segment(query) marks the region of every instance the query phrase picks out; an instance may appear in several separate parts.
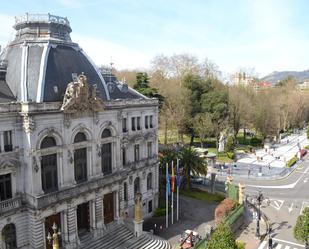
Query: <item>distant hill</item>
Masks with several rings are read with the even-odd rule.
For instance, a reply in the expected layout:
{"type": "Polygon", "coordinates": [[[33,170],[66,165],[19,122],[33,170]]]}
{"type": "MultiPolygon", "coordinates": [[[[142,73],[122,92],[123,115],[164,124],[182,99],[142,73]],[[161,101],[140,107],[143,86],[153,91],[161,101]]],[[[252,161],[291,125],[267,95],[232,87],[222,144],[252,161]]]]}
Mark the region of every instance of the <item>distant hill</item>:
{"type": "Polygon", "coordinates": [[[279,81],[289,76],[291,76],[295,77],[298,81],[298,82],[302,82],[309,79],[309,70],[306,70],[302,71],[280,71],[282,72],[275,71],[268,75],[262,78],[261,80],[264,81],[271,82],[269,83],[275,84],[279,81]]]}

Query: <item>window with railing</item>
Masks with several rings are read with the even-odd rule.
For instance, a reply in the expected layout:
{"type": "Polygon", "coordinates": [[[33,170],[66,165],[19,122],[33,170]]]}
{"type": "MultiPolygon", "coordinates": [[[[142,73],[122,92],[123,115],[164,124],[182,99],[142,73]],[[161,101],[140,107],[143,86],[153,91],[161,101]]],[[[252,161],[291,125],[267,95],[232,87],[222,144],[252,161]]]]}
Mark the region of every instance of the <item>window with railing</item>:
{"type": "Polygon", "coordinates": [[[12,137],[12,131],[4,131],[3,135],[4,141],[4,151],[7,152],[8,152],[13,150],[12,137]]]}
{"type": "Polygon", "coordinates": [[[137,117],[137,130],[141,130],[141,121],[140,123],[141,119],[140,117],[137,117]]]}
{"type": "Polygon", "coordinates": [[[149,173],[147,176],[147,190],[151,190],[152,188],[152,173],[149,173]]]}
{"type": "Polygon", "coordinates": [[[147,154],[148,158],[151,158],[152,156],[152,142],[147,142],[147,154]]]}
{"type": "Polygon", "coordinates": [[[151,115],[149,116],[150,120],[150,126],[149,124],[150,128],[151,128],[155,127],[153,125],[153,115],[151,115]]]}
{"type": "Polygon", "coordinates": [[[3,175],[0,175],[0,201],[5,201],[3,200],[11,199],[12,197],[12,187],[11,178],[11,174],[7,174],[3,175]]]}
{"type": "MultiPolygon", "coordinates": [[[[82,182],[87,181],[87,148],[79,148],[74,150],[74,169],[75,181],[78,183],[82,182]]],[[[87,141],[86,135],[84,133],[80,132],[75,136],[74,140],[74,144],[79,143],[86,141],[87,141]]]]}
{"type": "Polygon", "coordinates": [[[135,181],[134,179],[134,195],[135,197],[137,193],[140,193],[140,181],[139,177],[136,177],[135,181]]]}
{"type": "Polygon", "coordinates": [[[148,129],[149,128],[149,124],[148,119],[149,121],[149,116],[145,116],[145,129],[148,129]]]}
{"type": "MultiPolygon", "coordinates": [[[[57,154],[55,153],[50,153],[52,154],[45,155],[41,157],[41,172],[42,188],[45,194],[46,193],[52,192],[58,190],[58,184],[57,163],[57,154]]],[[[56,140],[52,137],[51,136],[47,136],[42,140],[40,148],[43,149],[53,147],[54,147],[58,144],[56,144],[56,140]]]]}
{"type": "Polygon", "coordinates": [[[134,131],[136,130],[135,121],[135,117],[132,117],[131,120],[131,130],[134,131]]]}
{"type": "Polygon", "coordinates": [[[134,147],[134,161],[136,162],[140,160],[140,151],[139,144],[135,144],[134,147]]]}
{"type": "Polygon", "coordinates": [[[122,121],[122,129],[123,133],[127,132],[127,118],[123,118],[122,121]]]}

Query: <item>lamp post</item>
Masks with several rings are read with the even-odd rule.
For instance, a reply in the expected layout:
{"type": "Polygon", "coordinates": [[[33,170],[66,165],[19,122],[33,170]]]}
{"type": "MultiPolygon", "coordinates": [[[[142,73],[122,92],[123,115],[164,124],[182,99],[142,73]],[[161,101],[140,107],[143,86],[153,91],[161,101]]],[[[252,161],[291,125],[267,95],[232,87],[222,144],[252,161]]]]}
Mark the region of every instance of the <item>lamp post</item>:
{"type": "Polygon", "coordinates": [[[47,239],[49,243],[52,243],[53,249],[59,249],[59,238],[61,234],[60,229],[57,228],[57,225],[54,223],[52,227],[53,231],[53,235],[51,237],[51,235],[48,231],[48,234],[47,239]],[[58,230],[58,233],[57,231],[58,230]]]}
{"type": "Polygon", "coordinates": [[[255,232],[256,237],[260,237],[260,226],[261,212],[260,207],[261,209],[261,205],[264,199],[265,199],[262,193],[261,194],[261,190],[259,190],[259,192],[257,196],[254,196],[254,200],[257,205],[258,205],[257,215],[257,219],[256,234],[255,232]]]}

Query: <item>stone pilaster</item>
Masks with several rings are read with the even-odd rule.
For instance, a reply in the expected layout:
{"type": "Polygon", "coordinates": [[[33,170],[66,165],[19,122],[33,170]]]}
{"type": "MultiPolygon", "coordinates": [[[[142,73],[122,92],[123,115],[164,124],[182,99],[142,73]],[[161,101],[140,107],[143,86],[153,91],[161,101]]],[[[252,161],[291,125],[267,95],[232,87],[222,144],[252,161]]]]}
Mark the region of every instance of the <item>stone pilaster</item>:
{"type": "Polygon", "coordinates": [[[41,249],[45,248],[45,231],[44,222],[42,219],[38,219],[35,214],[34,212],[30,212],[29,216],[30,236],[30,245],[32,249],[41,249]]]}
{"type": "Polygon", "coordinates": [[[104,228],[105,228],[104,224],[103,213],[103,197],[100,195],[96,195],[95,202],[95,216],[97,231],[98,229],[97,233],[102,233],[104,228]]]}

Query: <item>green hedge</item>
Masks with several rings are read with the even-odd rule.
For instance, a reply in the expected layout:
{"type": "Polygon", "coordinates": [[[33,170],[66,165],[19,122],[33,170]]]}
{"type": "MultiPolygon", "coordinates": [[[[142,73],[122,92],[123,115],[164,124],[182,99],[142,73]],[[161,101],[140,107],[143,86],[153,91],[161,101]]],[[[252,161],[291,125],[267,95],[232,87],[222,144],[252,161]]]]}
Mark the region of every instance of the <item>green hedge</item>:
{"type": "Polygon", "coordinates": [[[298,159],[295,155],[294,157],[290,159],[287,163],[287,167],[290,167],[294,165],[298,160],[298,159]]]}
{"type": "Polygon", "coordinates": [[[305,145],[305,149],[309,150],[309,145],[307,145],[306,147],[305,145]]]}
{"type": "Polygon", "coordinates": [[[234,224],[243,214],[244,212],[244,205],[242,205],[244,204],[240,205],[236,208],[225,218],[225,222],[230,225],[234,224]]]}

